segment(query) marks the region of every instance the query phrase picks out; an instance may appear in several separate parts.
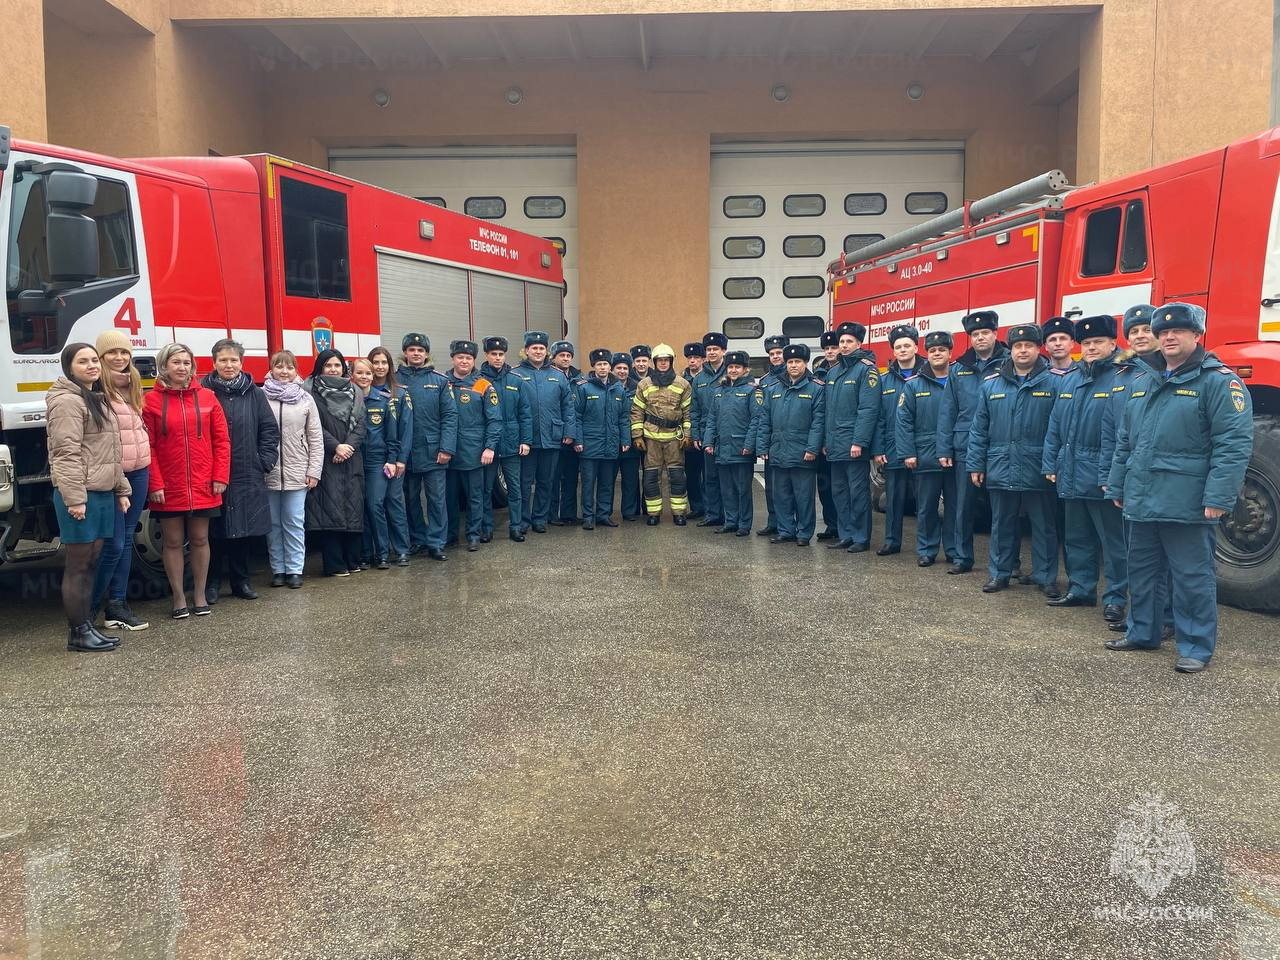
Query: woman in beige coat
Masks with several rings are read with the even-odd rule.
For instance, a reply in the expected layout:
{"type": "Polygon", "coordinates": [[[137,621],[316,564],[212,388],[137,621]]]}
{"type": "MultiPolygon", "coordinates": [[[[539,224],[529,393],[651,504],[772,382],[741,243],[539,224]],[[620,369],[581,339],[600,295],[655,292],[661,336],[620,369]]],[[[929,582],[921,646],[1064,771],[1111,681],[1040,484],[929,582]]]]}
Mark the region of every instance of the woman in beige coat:
{"type": "Polygon", "coordinates": [[[271,370],[263,386],[269,406],[280,428],[278,460],[266,477],[267,493],[271,516],[271,528],[268,538],[269,558],[272,571],[271,587],[301,588],[305,554],[305,516],[307,492],[316,486],[321,475],[324,459],[324,439],[315,402],[299,381],[295,355],[288,351],[280,351],[271,357],[271,370]]]}
{"type": "Polygon", "coordinates": [[[72,343],[61,352],[63,374],[49,390],[46,399],[48,451],[56,514],[65,555],[62,596],[69,627],[67,649],[81,653],[114,650],[120,638],[101,634],[92,624],[93,589],[98,560],[104,540],[114,535],[116,511],[128,512],[131,488],[122,470],[122,450],[119,429],[101,382],[102,368],[96,349],[87,343],[72,343]]]}

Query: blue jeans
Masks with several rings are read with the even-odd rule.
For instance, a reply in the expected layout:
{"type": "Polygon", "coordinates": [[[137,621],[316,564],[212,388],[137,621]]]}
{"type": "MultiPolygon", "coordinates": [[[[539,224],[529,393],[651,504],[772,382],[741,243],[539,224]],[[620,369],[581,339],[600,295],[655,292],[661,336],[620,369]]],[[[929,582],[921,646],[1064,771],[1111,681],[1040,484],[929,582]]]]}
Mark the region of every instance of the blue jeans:
{"type": "Polygon", "coordinates": [[[468,541],[478,540],[482,534],[484,522],[485,468],[480,466],[470,469],[449,469],[446,481],[446,498],[448,506],[448,540],[457,540],[463,509],[466,513],[466,537],[468,541]]]}
{"type": "Polygon", "coordinates": [[[91,597],[95,603],[105,598],[113,601],[126,599],[132,558],[132,538],[142,512],[146,507],[149,482],[149,466],[124,474],[132,489],[130,496],[130,510],[126,513],[115,512],[115,524],[113,537],[104,543],[101,551],[93,590],[91,597]]]}
{"type": "Polygon", "coordinates": [[[1127,561],[1130,592],[1130,628],[1127,637],[1140,646],[1154,648],[1160,645],[1167,597],[1165,591],[1171,588],[1173,622],[1179,656],[1209,662],[1215,650],[1218,619],[1214,551],[1216,524],[1164,522],[1130,522],[1127,561]]]}
{"type": "Polygon", "coordinates": [[[546,526],[551,515],[553,486],[560,460],[560,447],[532,449],[522,466],[521,477],[522,500],[525,508],[524,529],[532,525],[546,526]]]}
{"type": "Polygon", "coordinates": [[[885,524],[884,537],[884,546],[901,547],[907,495],[912,479],[912,473],[904,468],[886,468],[883,472],[886,484],[885,524]]]}
{"type": "Polygon", "coordinates": [[[753,521],[753,494],[754,464],[750,462],[742,463],[725,463],[717,464],[717,474],[723,510],[723,526],[745,532],[751,528],[753,521]]]}
{"type": "Polygon", "coordinates": [[[778,536],[793,537],[799,540],[808,540],[813,537],[816,525],[816,514],[815,495],[816,485],[814,469],[799,467],[792,468],[774,467],[774,496],[778,519],[778,536]]]}
{"type": "Polygon", "coordinates": [[[869,545],[872,525],[869,478],[870,463],[865,459],[830,461],[832,476],[832,490],[838,517],[838,532],[841,540],[860,545],[869,545]]]}
{"type": "Polygon", "coordinates": [[[268,538],[269,561],[273,574],[302,575],[305,562],[305,505],[308,491],[305,487],[299,490],[283,491],[269,490],[267,494],[271,517],[271,528],[268,538]]]}
{"type": "Polygon", "coordinates": [[[1100,554],[1106,579],[1103,601],[1105,605],[1125,605],[1127,596],[1126,547],[1123,518],[1120,510],[1109,500],[1070,499],[1065,501],[1065,556],[1069,581],[1068,593],[1095,599],[1097,590],[1100,554]]]}
{"type": "Polygon", "coordinates": [[[372,466],[367,464],[365,474],[365,513],[366,521],[363,536],[363,552],[366,558],[377,560],[387,559],[392,553],[396,556],[406,555],[409,550],[409,541],[407,511],[404,500],[404,476],[387,478],[383,471],[383,463],[372,466]]]}
{"type": "Polygon", "coordinates": [[[409,524],[411,547],[435,549],[443,549],[446,525],[446,468],[440,467],[424,472],[410,472],[406,474],[405,491],[406,510],[409,524]],[[424,495],[426,500],[426,513],[425,518],[423,501],[424,495]]]}
{"type": "Polygon", "coordinates": [[[499,470],[501,469],[506,485],[509,532],[517,532],[522,528],[524,516],[524,507],[522,481],[523,458],[518,456],[495,457],[494,461],[484,468],[483,535],[492,537],[495,527],[493,513],[493,492],[495,488],[499,470]]]}
{"type": "Polygon", "coordinates": [[[614,484],[618,461],[614,459],[593,459],[581,458],[579,462],[582,481],[582,505],[584,521],[606,520],[611,519],[613,510],[614,484]]]}
{"type": "Polygon", "coordinates": [[[1057,498],[1053,490],[1019,491],[989,489],[992,514],[988,572],[991,579],[1009,579],[1018,560],[1020,509],[1025,507],[1032,527],[1032,576],[1035,583],[1041,587],[1056,584],[1058,571],[1057,498]]]}

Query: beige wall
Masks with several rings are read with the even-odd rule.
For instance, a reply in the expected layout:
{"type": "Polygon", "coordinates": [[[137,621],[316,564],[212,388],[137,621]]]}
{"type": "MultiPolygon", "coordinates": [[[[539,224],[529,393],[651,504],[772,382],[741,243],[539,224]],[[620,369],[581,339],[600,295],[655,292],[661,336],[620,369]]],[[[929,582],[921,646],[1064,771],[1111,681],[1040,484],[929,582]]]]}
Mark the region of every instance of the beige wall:
{"type": "Polygon", "coordinates": [[[45,88],[45,50],[43,42],[43,9],[41,0],[6,0],[3,16],[4,29],[0,30],[0,63],[4,63],[4,82],[0,84],[0,123],[11,126],[14,136],[26,139],[43,140],[47,138],[45,88]]]}

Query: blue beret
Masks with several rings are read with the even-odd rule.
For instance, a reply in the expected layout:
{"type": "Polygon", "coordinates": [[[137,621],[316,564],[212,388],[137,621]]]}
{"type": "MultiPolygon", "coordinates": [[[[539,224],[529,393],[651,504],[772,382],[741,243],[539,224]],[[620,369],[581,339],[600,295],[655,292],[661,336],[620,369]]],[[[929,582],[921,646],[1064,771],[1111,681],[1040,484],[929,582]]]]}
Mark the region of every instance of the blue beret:
{"type": "Polygon", "coordinates": [[[1131,306],[1124,312],[1122,326],[1123,332],[1126,337],[1134,326],[1151,324],[1153,314],[1156,308],[1152,304],[1143,303],[1131,306]]]}
{"type": "Polygon", "coordinates": [[[1019,342],[1027,341],[1039,345],[1043,342],[1040,328],[1032,323],[1010,327],[1006,337],[1006,342],[1010,345],[1019,342]]]}
{"type": "Polygon", "coordinates": [[[810,359],[811,353],[809,346],[803,343],[797,343],[793,344],[788,344],[784,349],[783,354],[784,360],[797,359],[801,359],[807,362],[810,359]]]}
{"type": "Polygon", "coordinates": [[[936,347],[945,347],[949,349],[953,347],[954,343],[952,335],[946,331],[932,331],[927,334],[925,338],[925,346],[926,350],[936,347]]]}
{"type": "Polygon", "coordinates": [[[1060,316],[1055,316],[1046,321],[1042,327],[1043,338],[1047,340],[1049,336],[1058,333],[1065,333],[1074,340],[1080,339],[1075,334],[1076,328],[1068,318],[1060,316]]]}
{"type": "Polygon", "coordinates": [[[1100,315],[1082,318],[1075,324],[1074,339],[1078,342],[1082,342],[1087,339],[1102,337],[1114,339],[1116,335],[1116,322],[1114,316],[1108,315],[1100,315]]]}
{"type": "Polygon", "coordinates": [[[505,352],[509,350],[509,343],[507,338],[499,336],[484,337],[483,344],[484,351],[487,353],[491,351],[498,350],[505,352]]]}
{"type": "Polygon", "coordinates": [[[1168,329],[1189,329],[1201,334],[1205,332],[1206,313],[1203,307],[1191,303],[1174,302],[1156,308],[1151,323],[1152,331],[1157,335],[1168,329]]]}
{"type": "Polygon", "coordinates": [[[995,311],[978,311],[969,314],[962,318],[963,330],[968,334],[981,329],[996,331],[999,325],[999,317],[995,311]]]}
{"type": "Polygon", "coordinates": [[[430,353],[430,340],[425,334],[412,332],[405,335],[402,340],[402,351],[407,349],[412,346],[421,347],[430,353]]]}
{"type": "Polygon", "coordinates": [[[549,341],[549,337],[546,332],[538,331],[527,331],[524,336],[524,344],[526,347],[538,344],[547,345],[549,341]]]}
{"type": "Polygon", "coordinates": [[[707,332],[702,339],[702,344],[704,347],[715,346],[723,349],[727,349],[728,343],[728,339],[722,332],[707,332]]]}

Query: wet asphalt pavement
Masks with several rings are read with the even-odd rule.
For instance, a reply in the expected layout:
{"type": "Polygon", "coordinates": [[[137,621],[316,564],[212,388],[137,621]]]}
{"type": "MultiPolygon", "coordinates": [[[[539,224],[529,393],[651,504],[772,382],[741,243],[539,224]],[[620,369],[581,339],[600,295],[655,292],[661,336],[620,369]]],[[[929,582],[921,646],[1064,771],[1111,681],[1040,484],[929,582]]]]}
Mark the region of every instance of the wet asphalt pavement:
{"type": "Polygon", "coordinates": [[[1147,654],[1108,653],[1099,609],[1050,610],[1030,586],[984,597],[980,576],[917,568],[912,550],[886,558],[722,536],[665,523],[655,530],[556,528],[521,545],[500,538],[477,553],[339,580],[312,578],[301,591],[269,590],[260,574],[258,602],[224,597],[210,618],[169,622],[165,600],[135,605],[153,624],[111,655],[70,655],[52,580],[38,570],[0,573],[0,959],[16,958],[626,958],[1275,958],[1280,950],[1280,619],[1223,609],[1218,656],[1203,676],[1175,675],[1173,648],[1147,654]],[[1114,844],[1128,805],[1152,788],[1170,805],[1145,840],[1155,864],[1182,873],[1151,898],[1128,876],[1110,876],[1114,844]]]}

